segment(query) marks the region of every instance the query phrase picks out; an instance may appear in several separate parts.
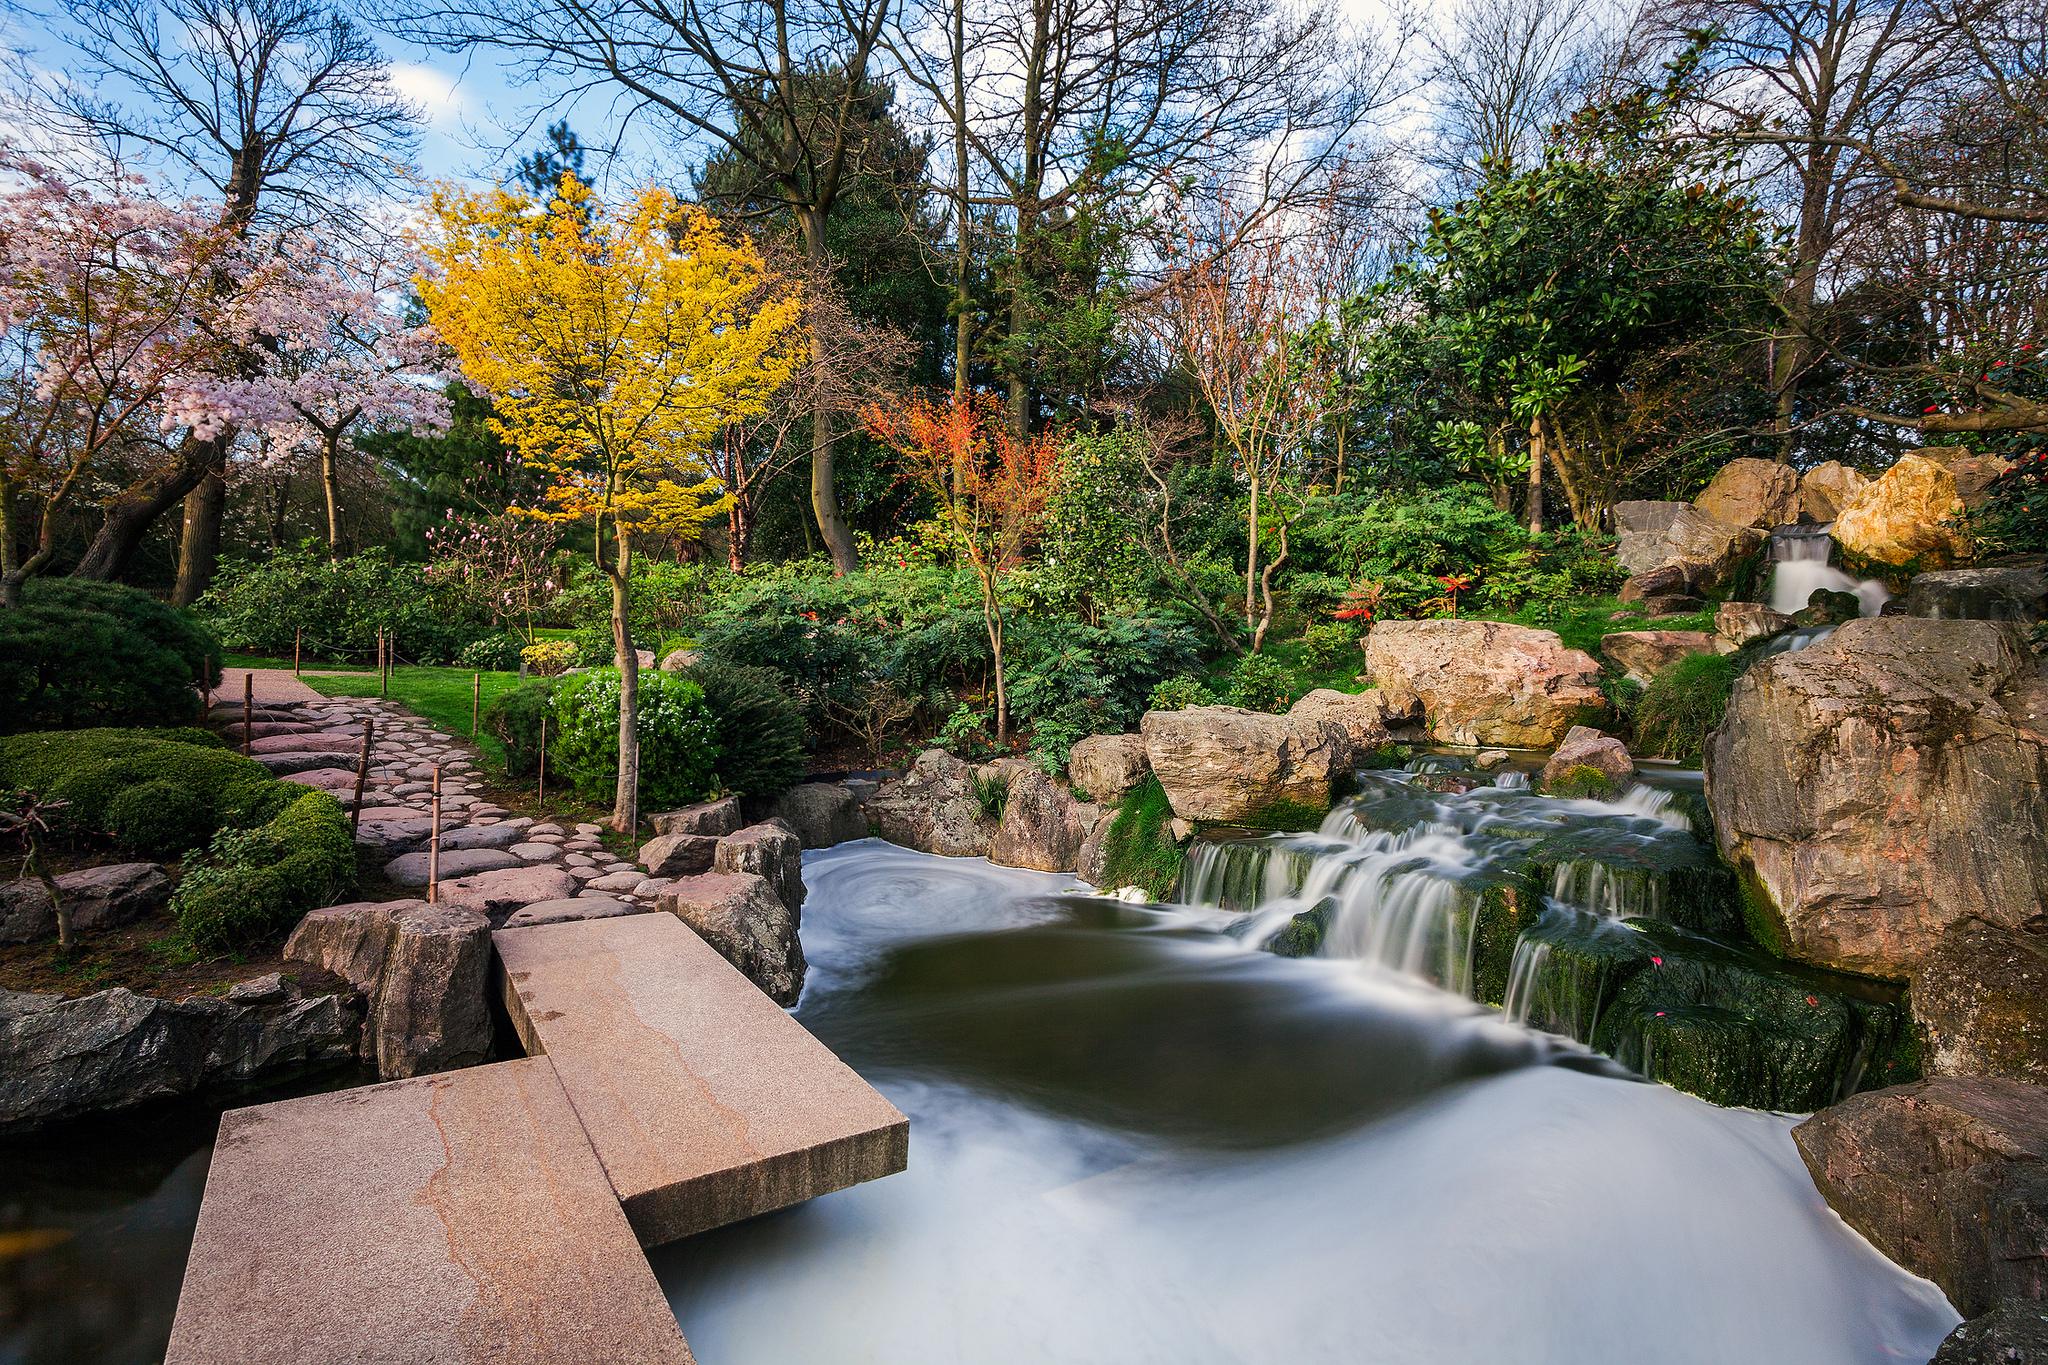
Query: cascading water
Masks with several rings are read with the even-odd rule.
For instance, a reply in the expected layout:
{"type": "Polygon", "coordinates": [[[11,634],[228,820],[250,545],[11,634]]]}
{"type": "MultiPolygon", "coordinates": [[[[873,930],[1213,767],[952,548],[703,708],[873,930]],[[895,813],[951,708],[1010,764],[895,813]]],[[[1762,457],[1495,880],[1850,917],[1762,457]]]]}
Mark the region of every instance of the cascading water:
{"type": "Polygon", "coordinates": [[[1835,548],[1830,525],[1783,525],[1772,532],[1767,553],[1771,566],[1770,607],[1788,615],[1805,608],[1814,592],[1821,589],[1853,593],[1858,597],[1862,616],[1877,615],[1891,595],[1879,579],[1857,580],[1832,563],[1835,548]]]}

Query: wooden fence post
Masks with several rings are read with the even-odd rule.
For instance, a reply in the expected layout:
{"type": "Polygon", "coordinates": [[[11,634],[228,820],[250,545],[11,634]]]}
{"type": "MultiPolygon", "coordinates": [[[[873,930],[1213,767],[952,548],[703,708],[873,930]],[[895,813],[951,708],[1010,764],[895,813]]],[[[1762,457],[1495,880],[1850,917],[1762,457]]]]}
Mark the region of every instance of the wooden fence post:
{"type": "Polygon", "coordinates": [[[294,656],[294,665],[293,670],[295,678],[300,676],[301,670],[302,636],[302,627],[295,627],[294,656]]]}
{"type": "Polygon", "coordinates": [[[253,728],[253,672],[245,672],[243,731],[243,752],[246,757],[252,754],[253,728]]]}
{"type": "Polygon", "coordinates": [[[432,776],[431,817],[427,899],[430,904],[438,902],[438,876],[442,815],[441,767],[435,763],[432,776]]]}
{"type": "Polygon", "coordinates": [[[373,740],[374,718],[365,718],[354,791],[354,798],[351,816],[352,839],[359,828],[360,819],[373,740]]]}
{"type": "Polygon", "coordinates": [[[544,803],[545,793],[546,745],[546,716],[544,712],[540,721],[537,804],[544,803]]]}
{"type": "Polygon", "coordinates": [[[477,737],[479,728],[480,709],[481,675],[480,671],[473,673],[473,698],[471,736],[473,740],[477,737]]]}

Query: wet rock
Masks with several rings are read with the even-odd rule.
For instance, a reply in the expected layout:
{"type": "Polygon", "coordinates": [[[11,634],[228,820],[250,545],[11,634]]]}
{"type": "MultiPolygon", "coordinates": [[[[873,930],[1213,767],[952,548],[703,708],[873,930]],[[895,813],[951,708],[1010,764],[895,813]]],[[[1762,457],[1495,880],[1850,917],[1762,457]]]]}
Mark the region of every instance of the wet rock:
{"type": "Polygon", "coordinates": [[[1392,742],[1387,698],[1376,687],[1354,694],[1327,689],[1315,689],[1303,696],[1288,710],[1291,716],[1332,722],[1340,727],[1350,740],[1353,752],[1352,763],[1392,742]]]}
{"type": "Polygon", "coordinates": [[[2048,1365],[2048,1304],[2009,1300],[1959,1325],[1942,1344],[1929,1365],[2048,1365]]]}
{"type": "Polygon", "coordinates": [[[884,781],[865,804],[865,814],[875,834],[901,846],[944,856],[981,856],[987,854],[994,832],[996,820],[984,814],[975,790],[975,772],[968,764],[943,750],[929,748],[918,755],[904,776],[884,781]]]}
{"type": "Polygon", "coordinates": [[[438,892],[438,904],[465,907],[497,920],[529,904],[574,896],[578,888],[576,880],[561,868],[554,866],[521,866],[477,873],[441,883],[438,892]]]}
{"type": "Polygon", "coordinates": [[[1352,744],[1346,732],[1331,722],[1292,715],[1274,715],[1232,707],[1214,706],[1147,712],[1140,723],[1151,765],[1175,814],[1183,820],[1261,824],[1284,812],[1289,818],[1311,809],[1319,815],[1331,803],[1334,777],[1350,765],[1352,744]]]}
{"type": "Polygon", "coordinates": [[[1677,595],[1699,597],[1724,585],[1741,562],[1758,551],[1764,544],[1766,533],[1746,526],[1731,525],[1690,506],[1681,511],[1657,541],[1633,545],[1630,558],[1622,562],[1632,573],[1619,594],[1623,601],[1633,602],[1677,595]]]}
{"type": "Polygon", "coordinates": [[[1947,468],[1929,459],[1910,454],[1902,456],[1888,471],[1856,494],[1842,510],[1831,529],[1834,539],[1851,558],[1890,568],[1943,569],[1970,556],[1969,540],[1955,524],[1964,510],[1955,477],[1947,468]]]}
{"type": "Polygon", "coordinates": [[[1139,734],[1092,735],[1075,743],[1070,753],[1068,774],[1074,788],[1086,794],[1088,799],[1106,806],[1115,806],[1130,791],[1142,783],[1151,770],[1144,737],[1139,734]]]}
{"type": "Polygon", "coordinates": [[[1267,951],[1283,957],[1303,958],[1318,954],[1337,910],[1337,901],[1332,897],[1324,897],[1308,909],[1297,913],[1276,933],[1261,946],[1267,951]]]}
{"type": "Polygon", "coordinates": [[[2048,1085],[2048,936],[2048,920],[2036,920],[2025,930],[2011,930],[1973,919],[1953,927],[1941,936],[1914,975],[1911,992],[1914,1016],[1922,1032],[1924,1067],[1930,1075],[2007,1076],[2048,1085]]]}
{"type": "Polygon", "coordinates": [[[1757,458],[1741,458],[1731,461],[1715,474],[1706,488],[1693,501],[1697,510],[1728,525],[1766,531],[1797,520],[1801,504],[1801,479],[1792,466],[1757,458]]]}
{"type": "Polygon", "coordinates": [[[798,918],[763,877],[744,872],[710,872],[677,880],[659,895],[657,907],[678,917],[781,1006],[794,1006],[800,994],[807,968],[799,936],[798,918]]]}
{"type": "Polygon", "coordinates": [[[1833,522],[1840,512],[1869,481],[1860,472],[1838,461],[1826,461],[1804,472],[1799,481],[1799,511],[1802,520],[1823,524],[1833,522]]]}
{"type": "Polygon", "coordinates": [[[2008,624],[1878,616],[1846,622],[1822,643],[1761,661],[1740,678],[1706,752],[1707,791],[1721,853],[1744,876],[1752,928],[1766,945],[1802,960],[1893,979],[1909,978],[1948,927],[1973,917],[2015,929],[2048,897],[2048,690],[2018,627],[2008,624]]]}
{"type": "Polygon", "coordinates": [[[650,875],[661,876],[693,875],[709,870],[712,865],[719,838],[706,834],[678,832],[660,835],[646,842],[640,850],[640,862],[650,875]]]}
{"type": "Polygon", "coordinates": [[[1612,794],[1618,794],[1635,778],[1635,766],[1625,745],[1618,739],[1590,727],[1574,726],[1542,768],[1539,784],[1546,791],[1557,789],[1568,774],[1574,774],[1581,769],[1589,769],[1603,777],[1612,794]]]}
{"type": "Polygon", "coordinates": [[[1480,771],[1491,771],[1508,764],[1513,756],[1505,750],[1497,749],[1488,749],[1480,752],[1473,758],[1473,766],[1480,771]]]}
{"type": "Polygon", "coordinates": [[[778,818],[730,833],[717,841],[712,866],[712,871],[728,873],[751,873],[765,880],[794,917],[800,912],[806,893],[801,873],[802,843],[793,828],[778,818]]]}
{"type": "Polygon", "coordinates": [[[1077,870],[1081,848],[1103,811],[1099,805],[1078,801],[1067,787],[1037,768],[1026,768],[1010,773],[1007,797],[987,856],[1000,865],[1054,872],[1077,870]]]}
{"type": "Polygon", "coordinates": [[[535,903],[515,912],[506,919],[503,927],[508,929],[563,922],[612,917],[646,912],[646,907],[606,895],[583,895],[535,903]]]}
{"type": "Polygon", "coordinates": [[[1819,588],[1810,593],[1807,605],[1792,615],[1792,623],[1797,628],[1811,628],[1833,625],[1857,618],[1861,613],[1861,602],[1855,593],[1819,588]]]}
{"type": "MultiPolygon", "coordinates": [[[[55,880],[75,933],[90,933],[120,926],[156,913],[169,899],[173,885],[160,868],[151,863],[137,862],[88,868],[56,875],[55,880]]],[[[22,878],[0,884],[0,944],[30,943],[57,937],[56,911],[39,879],[22,878]]]]}
{"type": "Polygon", "coordinates": [[[1987,1312],[2006,1299],[2048,1299],[2048,1089],[2009,1079],[1941,1077],[1852,1097],[1793,1128],[1793,1138],[1820,1191],[1843,1218],[1899,1265],[1936,1283],[1966,1318],[1987,1312]]]}
{"type": "Polygon", "coordinates": [[[1549,748],[1557,744],[1572,726],[1605,711],[1598,664],[1583,652],[1564,648],[1554,632],[1490,621],[1384,621],[1373,626],[1366,643],[1367,666],[1382,693],[1389,717],[1424,714],[1430,736],[1443,744],[1549,748]]]}
{"type": "MultiPolygon", "coordinates": [[[[517,866],[522,860],[508,850],[484,848],[441,851],[438,862],[438,875],[443,880],[517,866]]],[[[385,864],[385,877],[400,886],[423,886],[427,884],[433,862],[430,851],[422,850],[402,855],[385,864]]]]}
{"type": "Polygon", "coordinates": [[[845,785],[837,783],[805,783],[792,788],[776,799],[771,808],[771,814],[786,821],[796,830],[804,849],[823,848],[867,837],[869,833],[866,816],[862,813],[853,791],[845,785]]]}
{"type": "Polygon", "coordinates": [[[1107,836],[1117,817],[1115,810],[1107,810],[1098,816],[1076,856],[1074,869],[1077,876],[1092,886],[1103,887],[1106,876],[1107,853],[1106,844],[1107,836]]]}
{"type": "Polygon", "coordinates": [[[1905,612],[1910,615],[1938,619],[1972,619],[2005,620],[2032,623],[2048,618],[2048,572],[2036,565],[2005,565],[1926,572],[1914,576],[1907,585],[1905,612]]]}
{"type": "Polygon", "coordinates": [[[0,990],[0,1134],[19,1133],[62,1120],[116,1111],[155,1101],[199,1095],[224,1098],[351,1062],[357,1051],[361,1020],[352,1000],[346,994],[313,994],[274,974],[242,984],[222,998],[163,999],[116,988],[74,998],[0,990]]]}
{"type": "Polygon", "coordinates": [[[658,835],[688,834],[716,837],[732,833],[745,824],[738,796],[728,797],[650,816],[649,822],[658,835]]]}
{"type": "Polygon", "coordinates": [[[1645,685],[1666,667],[1691,654],[1723,652],[1724,645],[1717,634],[1701,631],[1679,630],[1616,631],[1603,637],[1600,643],[1602,655],[1634,681],[1645,685]]]}
{"type": "Polygon", "coordinates": [[[1715,615],[1715,634],[1731,648],[1736,648],[1754,641],[1767,638],[1792,627],[1791,615],[1778,612],[1764,604],[1747,602],[1726,602],[1717,607],[1715,615]]]}
{"type": "Polygon", "coordinates": [[[490,1059],[493,1031],[487,996],[491,961],[490,922],[483,913],[461,907],[408,900],[341,905],[312,911],[303,918],[283,949],[286,959],[308,963],[346,979],[364,995],[366,1009],[361,1055],[387,1080],[479,1064],[490,1059]]]}

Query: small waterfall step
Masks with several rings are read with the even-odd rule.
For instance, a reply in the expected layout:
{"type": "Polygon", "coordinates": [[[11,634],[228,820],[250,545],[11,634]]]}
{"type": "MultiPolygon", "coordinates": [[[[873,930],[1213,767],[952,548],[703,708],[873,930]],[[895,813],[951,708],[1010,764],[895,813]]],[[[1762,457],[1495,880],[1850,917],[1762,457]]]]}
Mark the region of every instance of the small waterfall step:
{"type": "Polygon", "coordinates": [[[909,1126],[901,1113],[680,920],[659,913],[500,930],[495,934],[508,1012],[529,1053],[547,1055],[643,1245],[654,1246],[905,1169],[909,1126]]]}
{"type": "Polygon", "coordinates": [[[549,1060],[530,1058],[229,1111],[221,1121],[165,1365],[326,1365],[342,1361],[466,1365],[514,1361],[538,1365],[615,1361],[691,1365],[692,1355],[549,1060]]]}

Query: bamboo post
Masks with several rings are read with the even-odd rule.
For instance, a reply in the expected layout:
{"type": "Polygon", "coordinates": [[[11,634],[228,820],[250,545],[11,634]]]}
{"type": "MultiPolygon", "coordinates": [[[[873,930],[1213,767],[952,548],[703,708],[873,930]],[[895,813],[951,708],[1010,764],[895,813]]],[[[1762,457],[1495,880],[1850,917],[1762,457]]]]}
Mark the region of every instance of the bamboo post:
{"type": "Polygon", "coordinates": [[[300,676],[301,670],[302,636],[302,627],[295,627],[294,662],[293,670],[295,678],[300,676]]]}
{"type": "Polygon", "coordinates": [[[479,728],[480,709],[481,675],[480,671],[473,673],[473,696],[471,736],[473,740],[477,737],[479,728]]]}
{"type": "Polygon", "coordinates": [[[246,757],[252,753],[253,731],[253,671],[245,671],[245,681],[243,705],[243,752],[246,757]]]}
{"type": "Polygon", "coordinates": [[[388,697],[388,690],[395,651],[395,640],[388,630],[385,634],[385,641],[383,671],[380,676],[380,697],[388,697]]]}
{"type": "Polygon", "coordinates": [[[373,740],[374,722],[373,718],[365,718],[355,784],[351,820],[352,839],[359,827],[373,740]]]}
{"type": "Polygon", "coordinates": [[[544,804],[545,796],[546,737],[546,716],[543,712],[540,723],[539,754],[538,768],[539,776],[537,794],[537,804],[544,804]]]}
{"type": "Polygon", "coordinates": [[[431,801],[431,829],[430,836],[427,899],[430,904],[438,902],[438,875],[442,814],[441,773],[440,764],[433,767],[431,801]]]}

